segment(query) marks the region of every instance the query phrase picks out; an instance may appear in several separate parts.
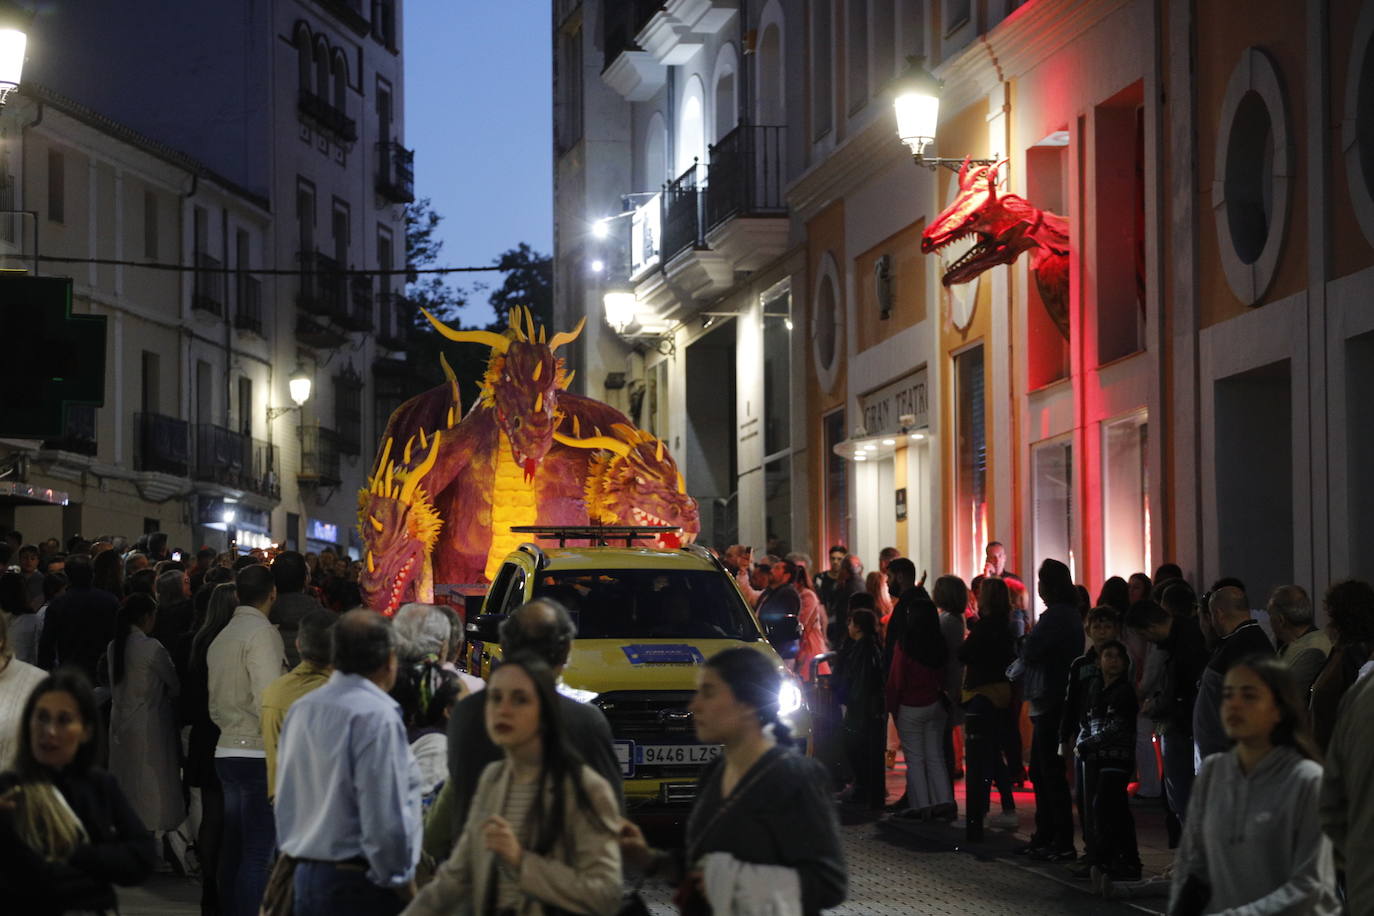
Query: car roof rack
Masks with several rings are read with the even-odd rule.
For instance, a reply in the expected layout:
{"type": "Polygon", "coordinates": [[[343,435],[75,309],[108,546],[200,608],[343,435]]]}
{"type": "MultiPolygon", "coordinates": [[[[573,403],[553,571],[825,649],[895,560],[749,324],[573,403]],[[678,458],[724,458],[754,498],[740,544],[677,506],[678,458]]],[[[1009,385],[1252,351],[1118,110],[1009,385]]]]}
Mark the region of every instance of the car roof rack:
{"type": "Polygon", "coordinates": [[[558,547],[564,547],[569,540],[588,540],[601,547],[611,546],[608,541],[623,541],[626,547],[631,546],[633,541],[658,535],[663,533],[681,531],[680,527],[674,526],[513,526],[509,530],[514,533],[529,534],[548,540],[558,540],[558,547]]]}

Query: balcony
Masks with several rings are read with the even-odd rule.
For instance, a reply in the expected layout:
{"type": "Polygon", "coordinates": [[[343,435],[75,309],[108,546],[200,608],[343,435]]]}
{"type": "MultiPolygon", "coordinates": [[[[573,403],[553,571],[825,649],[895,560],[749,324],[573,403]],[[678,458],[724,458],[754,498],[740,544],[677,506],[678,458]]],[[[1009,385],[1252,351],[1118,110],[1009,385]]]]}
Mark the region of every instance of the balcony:
{"type": "Polygon", "coordinates": [[[234,325],[236,329],[253,333],[262,336],[263,332],[262,301],[262,284],[259,278],[244,274],[239,274],[236,279],[236,306],[234,318],[234,325]]]}
{"type": "Polygon", "coordinates": [[[137,471],[162,473],[182,477],[187,477],[191,460],[189,424],[185,421],[155,413],[135,413],[134,464],[137,471]]]}
{"type": "Polygon", "coordinates": [[[302,270],[296,303],[301,311],[318,316],[335,319],[346,313],[344,277],[337,261],[316,251],[299,253],[302,270]]]}
{"type": "Polygon", "coordinates": [[[631,241],[630,262],[632,279],[641,275],[644,271],[657,265],[660,259],[660,248],[662,233],[663,194],[661,192],[652,196],[634,211],[631,217],[631,241]]]}
{"type": "Polygon", "coordinates": [[[335,431],[315,425],[311,426],[302,425],[298,430],[301,442],[301,458],[298,481],[301,486],[312,487],[337,487],[341,482],[339,445],[335,431]]]}
{"type": "Polygon", "coordinates": [[[251,492],[273,499],[280,499],[280,488],[277,473],[277,451],[275,446],[223,427],[199,423],[195,428],[196,444],[192,478],[198,481],[210,482],[234,489],[251,492]]]}
{"type": "Polygon", "coordinates": [[[348,306],[337,318],[338,323],[349,330],[361,332],[371,331],[374,327],[373,310],[374,299],[373,278],[368,275],[357,274],[347,276],[345,285],[349,292],[348,306]]]}
{"type": "Polygon", "coordinates": [[[366,37],[370,30],[370,24],[362,13],[360,6],[361,0],[319,0],[320,5],[335,16],[360,37],[366,37]]]}
{"type": "Polygon", "coordinates": [[[380,347],[390,350],[404,350],[409,346],[409,341],[413,307],[403,294],[385,290],[378,293],[378,306],[379,324],[377,336],[377,342],[380,347]]]}
{"type": "Polygon", "coordinates": [[[659,4],[645,0],[623,0],[619,3],[608,4],[604,12],[603,25],[604,52],[602,77],[604,82],[628,101],[646,101],[652,97],[664,86],[668,68],[654,55],[636,44],[635,37],[658,12],[659,4]]]}
{"type": "Polygon", "coordinates": [[[695,164],[680,176],[666,185],[662,197],[662,242],[660,250],[662,259],[669,260],[686,249],[704,247],[701,213],[702,196],[698,183],[698,166],[695,164]]]}
{"type": "Polygon", "coordinates": [[[195,258],[196,271],[194,275],[192,305],[194,309],[205,311],[216,316],[223,315],[225,298],[225,275],[222,271],[223,266],[220,261],[202,252],[197,252],[195,258]]]}
{"type": "Polygon", "coordinates": [[[784,194],[786,169],[785,150],[785,127],[741,124],[711,147],[705,200],[706,242],[731,264],[733,271],[757,270],[786,251],[790,230],[784,194]]]}
{"type": "Polygon", "coordinates": [[[303,345],[319,349],[328,349],[340,346],[348,341],[348,333],[330,322],[317,320],[306,314],[301,314],[297,316],[296,338],[303,345]]]}
{"type": "Polygon", "coordinates": [[[635,37],[648,23],[660,9],[661,4],[652,0],[609,0],[603,11],[603,71],[609,70],[621,54],[628,52],[643,53],[635,42],[635,37]]]}
{"type": "Polygon", "coordinates": [[[45,440],[42,444],[43,449],[69,452],[94,457],[98,450],[96,416],[96,407],[87,405],[67,405],[62,437],[45,440]]]}
{"type": "Polygon", "coordinates": [[[332,134],[339,140],[346,143],[351,143],[357,141],[357,131],[356,122],[344,111],[338,108],[330,101],[312,92],[302,90],[299,94],[298,110],[305,119],[325,131],[332,134]]]}
{"type": "Polygon", "coordinates": [[[378,173],[376,179],[376,192],[384,198],[394,203],[409,203],[414,201],[414,173],[413,166],[414,152],[393,141],[378,143],[378,173]]]}

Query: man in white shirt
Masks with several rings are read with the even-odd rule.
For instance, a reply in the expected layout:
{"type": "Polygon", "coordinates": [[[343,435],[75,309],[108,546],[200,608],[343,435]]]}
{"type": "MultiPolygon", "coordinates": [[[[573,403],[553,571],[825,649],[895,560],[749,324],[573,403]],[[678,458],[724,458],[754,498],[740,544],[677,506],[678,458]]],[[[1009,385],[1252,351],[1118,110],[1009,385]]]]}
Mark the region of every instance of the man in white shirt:
{"type": "Polygon", "coordinates": [[[260,721],[264,691],[285,672],[283,640],[267,616],[277,596],[271,569],[260,564],[241,568],[234,579],[240,603],[229,623],[210,645],[207,654],[209,714],[221,732],[215,751],[215,767],[224,791],[224,830],[218,878],[223,916],[257,916],[275,843],[273,815],[268,801],[266,755],[260,721]]]}

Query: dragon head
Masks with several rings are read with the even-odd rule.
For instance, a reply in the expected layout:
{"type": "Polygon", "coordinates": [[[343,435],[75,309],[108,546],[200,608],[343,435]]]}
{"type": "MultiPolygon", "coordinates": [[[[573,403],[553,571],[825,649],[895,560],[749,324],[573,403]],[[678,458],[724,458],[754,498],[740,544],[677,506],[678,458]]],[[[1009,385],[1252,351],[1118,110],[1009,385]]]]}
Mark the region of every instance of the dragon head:
{"type": "Polygon", "coordinates": [[[523,469],[527,481],[531,480],[553,442],[553,433],[559,419],[558,393],[566,389],[572,377],[557,354],[558,348],[576,339],[585,324],[585,317],[573,332],[555,334],[550,341],[544,328],[536,329],[532,315],[527,308],[512,308],[508,333],[478,330],[454,331],[426,311],[425,315],[442,335],[453,341],[485,343],[492,351],[480,391],[479,404],[495,411],[498,424],[510,445],[512,459],[523,469]]]}
{"type": "Polygon", "coordinates": [[[971,237],[974,243],[942,276],[944,286],[966,282],[992,266],[1011,262],[1015,256],[1035,244],[1031,241],[1006,260],[1002,259],[1008,249],[998,242],[1017,224],[1033,214],[1033,209],[1019,196],[998,192],[999,171],[1006,160],[993,165],[971,166],[966,158],[958,176],[958,192],[948,206],[930,222],[922,234],[921,251],[929,254],[971,237]]]}
{"type": "Polygon", "coordinates": [[[431,601],[433,588],[431,554],[443,523],[421,484],[439,457],[441,431],[428,438],[421,430],[422,448],[428,448],[424,458],[412,467],[408,467],[408,454],[399,465],[391,458],[392,440],[387,440],[377,466],[365,489],[359,491],[359,527],[365,547],[365,562],[359,585],[367,606],[387,615],[393,614],[403,604],[410,601],[431,601]]]}
{"type": "Polygon", "coordinates": [[[956,284],[965,283],[994,266],[1013,263],[1020,254],[1038,246],[1037,242],[1029,236],[1030,224],[1019,220],[999,235],[985,235],[980,233],[977,241],[960,257],[949,266],[942,277],[942,284],[947,287],[956,284]]]}
{"type": "Polygon", "coordinates": [[[694,541],[700,530],[697,503],[686,491],[685,480],[663,442],[648,433],[623,424],[616,424],[611,428],[615,435],[577,438],[556,432],[555,439],[566,446],[603,450],[589,464],[585,491],[588,515],[596,523],[612,525],[675,526],[682,530],[657,535],[648,546],[673,549],[694,541]]]}

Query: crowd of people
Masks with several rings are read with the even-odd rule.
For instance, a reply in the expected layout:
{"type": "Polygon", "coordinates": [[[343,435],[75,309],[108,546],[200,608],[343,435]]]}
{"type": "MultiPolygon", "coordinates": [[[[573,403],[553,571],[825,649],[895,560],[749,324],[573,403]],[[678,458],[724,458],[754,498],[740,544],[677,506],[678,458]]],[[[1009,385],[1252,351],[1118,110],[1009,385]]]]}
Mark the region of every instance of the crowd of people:
{"type": "Polygon", "coordinates": [[[1323,597],[1326,625],[1319,628],[1312,599],[1298,584],[1278,587],[1258,609],[1240,579],[1221,578],[1199,596],[1176,564],[1104,582],[1095,603],[1057,559],[1042,561],[1032,590],[1006,566],[1005,546],[989,543],[983,571],[970,582],[945,574],[927,591],[912,562],[885,548],[872,574],[840,544],[830,549],[830,569],[807,582],[805,555],[753,559],[747,547],[731,547],[723,558],[760,615],[799,613],[805,647],[795,663],[800,677],[814,678],[817,648],[831,661],[845,752],[831,761],[839,798],[909,820],[953,822],[975,843],[987,828],[1018,828],[1014,790],[1029,780],[1035,793],[1034,829],[1021,855],[1068,866],[1070,876],[1105,891],[1143,879],[1131,801],[1158,798],[1165,808],[1169,847],[1178,849],[1170,873],[1171,913],[1256,912],[1374,912],[1374,861],[1368,857],[1374,823],[1374,745],[1362,729],[1374,707],[1374,588],[1359,579],[1336,582],[1323,597]],[[906,793],[887,804],[883,762],[891,766],[898,746],[906,763],[906,793]],[[965,812],[959,817],[952,785],[966,777],[965,812]],[[777,594],[783,582],[792,582],[797,598],[777,594]],[[989,811],[994,788],[1001,801],[1001,814],[989,811]]]}
{"type": "Polygon", "coordinates": [[[138,883],[160,868],[200,874],[203,914],[441,914],[467,907],[484,914],[622,911],[626,872],[673,884],[682,912],[819,912],[844,900],[848,883],[834,801],[885,811],[894,820],[950,822],[976,843],[986,830],[1018,828],[1015,789],[1034,786],[1034,829],[1021,854],[1054,864],[1103,891],[1142,878],[1131,798],[1160,797],[1175,853],[1170,913],[1369,911],[1374,905],[1374,753],[1364,728],[1374,703],[1374,589],[1360,580],[1337,582],[1323,595],[1324,628],[1301,586],[1281,586],[1256,610],[1242,581],[1222,578],[1199,596],[1177,565],[1104,582],[1094,603],[1063,562],[1043,560],[1030,587],[1007,569],[1004,545],[988,544],[984,572],[972,580],[927,574],[889,547],[871,573],[841,545],[829,550],[829,568],[813,577],[807,556],[760,557],[737,544],[721,559],[765,627],[793,617],[796,641],[780,647],[799,677],[835,700],[840,741],[808,759],[793,748],[777,707],[781,675],[764,654],[730,649],[705,660],[690,707],[698,739],[724,749],[703,771],[681,849],[656,849],[624,814],[620,766],[604,713],[560,691],[577,626],[557,601],[533,600],[501,625],[502,662],[486,684],[462,671],[462,621],[449,607],[410,603],[389,619],[360,607],[348,564],[331,555],[222,556],[203,550],[188,564],[160,535],[28,546],[13,532],[0,549],[0,832],[0,893],[33,914],[115,909],[114,886],[138,883]],[[889,804],[884,773],[902,755],[906,792],[889,804]],[[953,787],[966,780],[962,813],[953,787]]]}

